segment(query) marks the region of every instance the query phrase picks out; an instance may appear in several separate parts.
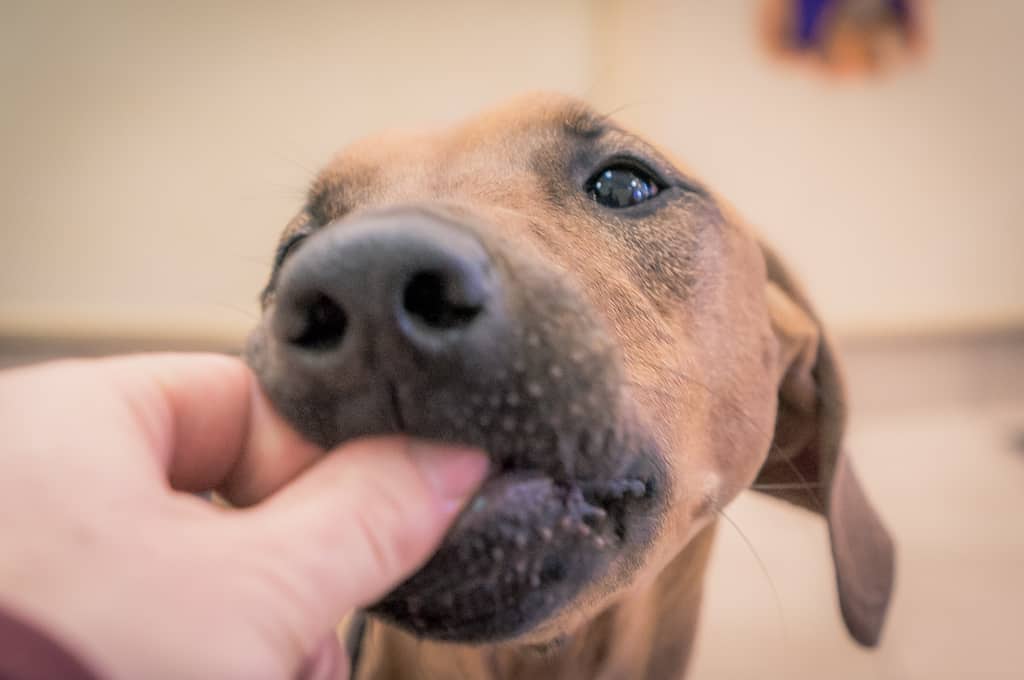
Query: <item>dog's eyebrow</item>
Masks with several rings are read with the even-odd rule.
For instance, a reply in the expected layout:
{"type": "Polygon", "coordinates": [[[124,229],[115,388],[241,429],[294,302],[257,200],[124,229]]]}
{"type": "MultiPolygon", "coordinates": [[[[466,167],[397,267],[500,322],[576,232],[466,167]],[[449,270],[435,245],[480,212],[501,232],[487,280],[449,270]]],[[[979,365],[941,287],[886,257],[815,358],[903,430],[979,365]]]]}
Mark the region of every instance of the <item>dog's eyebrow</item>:
{"type": "Polygon", "coordinates": [[[563,131],[570,136],[586,140],[592,140],[601,137],[612,127],[609,123],[608,116],[599,115],[587,107],[581,107],[570,111],[566,114],[562,126],[563,131]]]}

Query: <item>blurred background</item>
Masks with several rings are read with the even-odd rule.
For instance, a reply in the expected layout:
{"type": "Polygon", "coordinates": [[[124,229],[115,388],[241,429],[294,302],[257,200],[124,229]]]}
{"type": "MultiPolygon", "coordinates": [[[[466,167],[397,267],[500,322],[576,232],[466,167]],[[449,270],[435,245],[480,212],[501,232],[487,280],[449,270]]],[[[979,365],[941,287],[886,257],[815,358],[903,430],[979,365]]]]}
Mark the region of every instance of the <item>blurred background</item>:
{"type": "Polygon", "coordinates": [[[749,494],[729,511],[765,567],[730,526],[720,529],[693,678],[1011,678],[1024,674],[1019,632],[1024,596],[1024,69],[1019,37],[1024,5],[1016,0],[922,2],[923,41],[900,67],[849,75],[774,48],[767,16],[785,2],[669,0],[469,2],[133,2],[57,0],[0,4],[0,366],[54,357],[150,349],[237,350],[257,314],[256,296],[269,270],[276,236],[301,204],[307,182],[337,148],[374,131],[449,123],[525,90],[550,89],[578,95],[668,148],[763,231],[801,274],[845,355],[852,392],[851,450],[901,549],[896,597],[883,646],[871,654],[854,647],[839,623],[824,525],[806,514],[749,494]]]}

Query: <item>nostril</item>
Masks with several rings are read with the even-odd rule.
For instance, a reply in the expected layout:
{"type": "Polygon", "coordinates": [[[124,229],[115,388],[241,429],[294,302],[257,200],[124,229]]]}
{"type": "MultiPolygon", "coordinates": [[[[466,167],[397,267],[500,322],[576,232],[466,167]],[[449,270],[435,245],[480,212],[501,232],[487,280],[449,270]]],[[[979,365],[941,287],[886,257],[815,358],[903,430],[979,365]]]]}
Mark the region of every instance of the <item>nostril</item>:
{"type": "Polygon", "coordinates": [[[473,295],[474,291],[466,290],[452,277],[436,271],[426,271],[414,275],[407,284],[403,294],[402,305],[405,312],[431,329],[446,330],[462,327],[471,323],[483,309],[482,302],[472,298],[481,298],[483,295],[473,295]]]}
{"type": "Polygon", "coordinates": [[[292,344],[307,350],[318,351],[326,351],[334,349],[342,343],[347,327],[347,318],[343,309],[330,298],[322,293],[315,293],[309,303],[305,305],[303,321],[298,330],[289,340],[292,344]]]}

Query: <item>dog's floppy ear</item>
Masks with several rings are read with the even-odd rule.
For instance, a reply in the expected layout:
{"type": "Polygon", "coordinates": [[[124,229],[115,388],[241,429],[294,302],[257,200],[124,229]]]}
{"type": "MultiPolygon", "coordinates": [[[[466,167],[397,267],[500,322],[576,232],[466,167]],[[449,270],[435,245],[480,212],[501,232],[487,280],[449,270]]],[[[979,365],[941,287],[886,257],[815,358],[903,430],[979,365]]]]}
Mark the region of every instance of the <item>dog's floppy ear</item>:
{"type": "Polygon", "coordinates": [[[865,494],[849,460],[842,449],[845,420],[845,392],[831,344],[802,291],[774,253],[762,245],[767,268],[767,300],[774,331],[779,343],[779,399],[773,446],[754,485],[756,489],[826,515],[828,523],[842,615],[852,636],[862,645],[873,646],[878,642],[894,580],[894,546],[891,538],[865,494]]]}

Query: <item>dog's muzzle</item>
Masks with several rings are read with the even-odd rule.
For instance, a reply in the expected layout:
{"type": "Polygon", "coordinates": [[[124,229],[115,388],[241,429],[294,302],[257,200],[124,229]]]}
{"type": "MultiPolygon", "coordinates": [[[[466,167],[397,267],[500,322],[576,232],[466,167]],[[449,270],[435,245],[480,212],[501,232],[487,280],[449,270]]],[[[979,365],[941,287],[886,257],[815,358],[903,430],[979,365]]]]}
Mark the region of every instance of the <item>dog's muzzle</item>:
{"type": "Polygon", "coordinates": [[[282,265],[264,323],[251,337],[248,358],[273,404],[300,432],[325,448],[359,436],[397,433],[479,447],[490,454],[492,473],[428,565],[379,603],[376,610],[420,634],[455,640],[497,639],[523,631],[557,610],[614,563],[650,538],[652,516],[661,493],[656,451],[624,407],[620,363],[612,336],[562,271],[506,246],[497,259],[478,235],[498,230],[472,227],[425,210],[409,208],[357,216],[324,226],[305,240],[282,265]]]}

